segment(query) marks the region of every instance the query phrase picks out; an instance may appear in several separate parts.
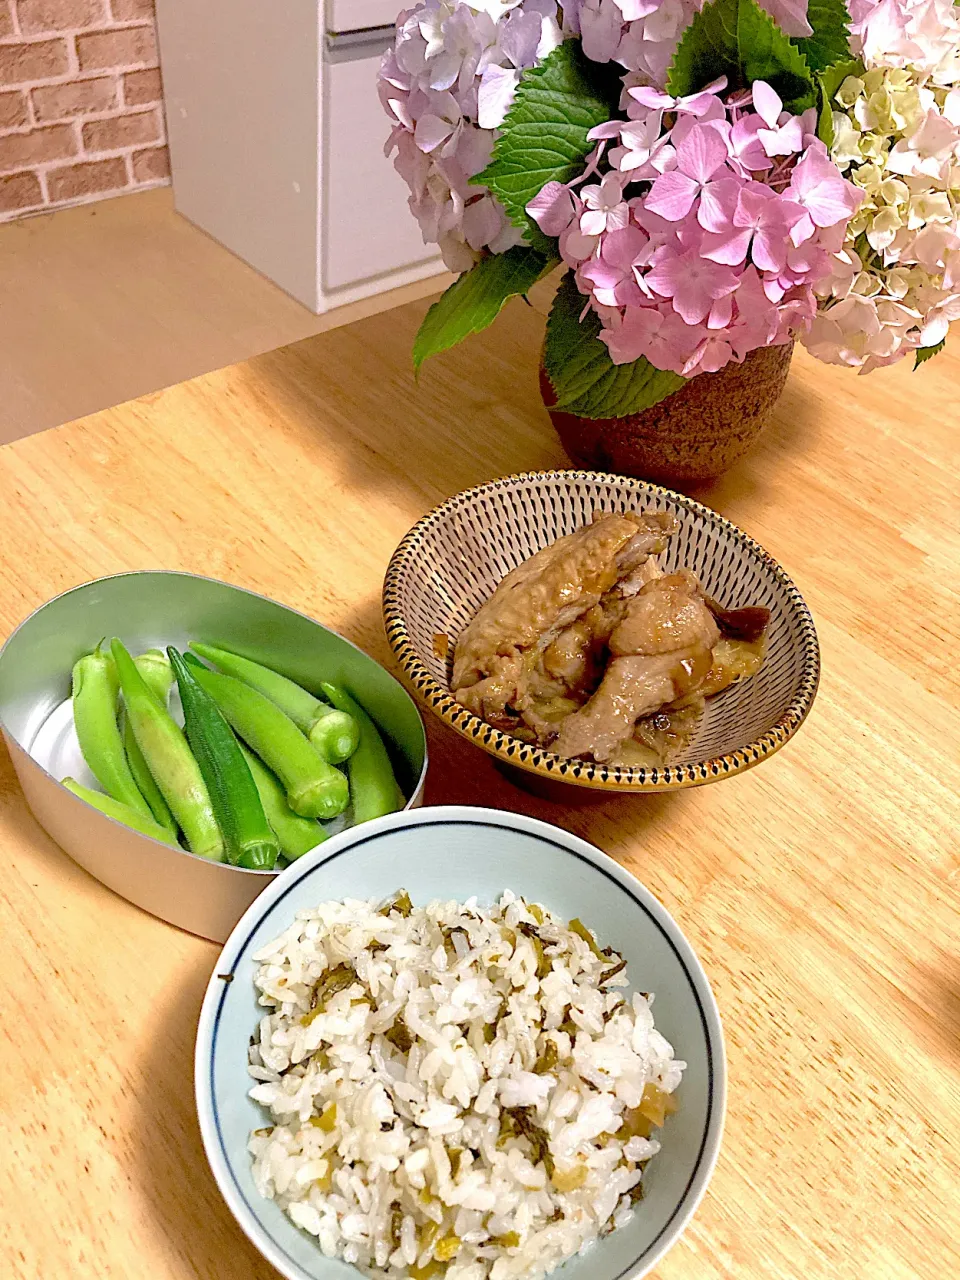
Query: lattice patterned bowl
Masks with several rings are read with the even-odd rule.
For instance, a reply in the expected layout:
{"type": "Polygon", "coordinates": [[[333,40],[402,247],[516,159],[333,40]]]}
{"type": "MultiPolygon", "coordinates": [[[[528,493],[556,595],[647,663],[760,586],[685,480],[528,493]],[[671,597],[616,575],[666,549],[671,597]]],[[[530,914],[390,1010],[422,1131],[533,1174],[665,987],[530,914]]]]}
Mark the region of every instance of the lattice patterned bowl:
{"type": "Polygon", "coordinates": [[[422,518],[403,539],[390,562],[385,582],[383,605],[387,635],[408,684],[425,705],[450,726],[503,763],[544,779],[600,790],[634,793],[660,792],[699,785],[744,772],[779,750],[800,727],[814,700],[819,678],[819,649],[812,617],[798,590],[778,563],[745,533],[713,511],[687,497],[639,480],[588,471],[551,471],[510,476],[458,494],[422,518]],[[508,572],[541,548],[587,523],[595,512],[636,510],[670,511],[681,525],[660,562],[668,572],[685,566],[697,574],[708,594],[725,606],[762,605],[772,610],[766,657],[758,675],[708,700],[701,724],[679,759],[661,768],[633,768],[567,759],[525,743],[490,726],[455,701],[450,685],[453,651],[460,633],[508,572]],[[437,637],[449,637],[447,651],[437,637]]]}

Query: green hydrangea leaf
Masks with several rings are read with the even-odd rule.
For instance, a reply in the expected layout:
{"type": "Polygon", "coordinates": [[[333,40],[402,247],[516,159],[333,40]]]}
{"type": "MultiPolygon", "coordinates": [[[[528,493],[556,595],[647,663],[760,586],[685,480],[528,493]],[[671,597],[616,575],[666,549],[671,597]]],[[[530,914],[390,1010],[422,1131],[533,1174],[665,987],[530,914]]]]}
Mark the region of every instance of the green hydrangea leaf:
{"type": "Polygon", "coordinates": [[[483,259],[469,271],[462,274],[429,309],[420,327],[414,343],[413,359],[417,371],[426,359],[456,345],[469,335],[483,330],[491,324],[511,297],[523,294],[556,264],[557,258],[519,245],[500,255],[492,255],[483,259]]]}
{"type": "Polygon", "coordinates": [[[730,90],[747,88],[756,80],[765,80],[778,92],[788,112],[799,113],[817,103],[816,87],[806,57],[754,0],[712,0],[695,17],[683,36],[670,69],[667,87],[671,95],[680,96],[696,92],[721,75],[726,76],[730,90]]]}
{"type": "Polygon", "coordinates": [[[914,371],[924,363],[939,353],[944,349],[946,340],[942,339],[939,343],[928,347],[919,348],[915,354],[915,358],[914,371]]]}
{"type": "Polygon", "coordinates": [[[811,71],[818,72],[850,59],[849,33],[850,16],[844,0],[809,0],[807,19],[813,30],[811,36],[796,38],[792,41],[804,56],[811,71]]]}
{"type": "Polygon", "coordinates": [[[668,74],[667,91],[677,97],[695,93],[722,75],[728,76],[731,88],[743,87],[743,78],[737,33],[739,0],[712,0],[696,15],[680,41],[668,74]]]}
{"type": "Polygon", "coordinates": [[[554,242],[546,237],[526,212],[526,205],[551,181],[568,182],[582,172],[585,158],[595,147],[586,137],[590,130],[616,116],[622,87],[616,73],[622,69],[601,66],[584,58],[579,40],[567,40],[551,53],[540,66],[524,71],[517,88],[516,96],[495,143],[492,160],[471,182],[488,188],[500,199],[513,225],[524,230],[529,243],[544,252],[552,251],[554,242]]]}
{"type": "Polygon", "coordinates": [[[555,408],[587,418],[604,419],[636,413],[662,400],[684,385],[685,379],[671,372],[658,369],[644,358],[627,365],[615,365],[611,360],[606,346],[598,337],[601,327],[600,319],[592,309],[580,320],[587,301],[577,288],[573,272],[567,272],[559,287],[547,325],[544,364],[557,399],[555,408]]]}

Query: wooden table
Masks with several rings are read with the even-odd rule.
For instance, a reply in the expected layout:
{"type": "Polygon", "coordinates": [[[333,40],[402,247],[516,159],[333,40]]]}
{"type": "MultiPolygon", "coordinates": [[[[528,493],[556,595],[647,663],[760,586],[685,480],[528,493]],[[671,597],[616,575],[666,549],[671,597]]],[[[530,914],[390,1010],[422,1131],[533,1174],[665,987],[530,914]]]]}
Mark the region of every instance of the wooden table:
{"type": "MultiPolygon", "coordinates": [[[[914,375],[905,364],[864,380],[798,355],[785,396],[758,449],[703,498],[757,537],[792,573],[818,619],[824,681],[808,724],[787,750],[744,777],[679,795],[560,808],[513,788],[475,748],[433,724],[428,803],[473,802],[532,812],[593,840],[633,869],[679,920],[707,968],[724,1016],[730,1063],[730,1104],[724,1148],[709,1194],[683,1240],[656,1271],[661,1280],[946,1280],[960,1273],[960,939],[958,935],[958,486],[955,415],[960,356],[945,354],[914,375]]],[[[9,446],[0,451],[0,637],[49,596],[95,576],[148,567],[191,570],[245,585],[315,615],[389,663],[380,621],[379,585],[391,551],[416,517],[453,491],[510,471],[565,465],[535,388],[541,317],[516,302],[493,331],[429,366],[415,387],[408,352],[424,303],[388,313],[9,446]]],[[[198,1007],[217,949],[145,915],[89,878],[50,842],[28,814],[6,756],[0,764],[0,849],[7,872],[0,890],[2,1105],[7,1149],[0,1164],[0,1273],[22,1279],[266,1280],[274,1274],[236,1229],[207,1170],[192,1098],[192,1051],[198,1007]]]]}

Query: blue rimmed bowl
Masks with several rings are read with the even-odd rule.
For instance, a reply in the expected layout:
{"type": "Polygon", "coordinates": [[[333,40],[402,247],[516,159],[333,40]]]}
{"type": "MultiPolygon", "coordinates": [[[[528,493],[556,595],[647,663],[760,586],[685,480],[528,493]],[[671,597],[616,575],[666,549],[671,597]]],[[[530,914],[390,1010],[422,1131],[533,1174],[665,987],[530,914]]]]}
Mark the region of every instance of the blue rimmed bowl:
{"type": "Polygon", "coordinates": [[[260,895],[231,934],[212,975],[200,1016],[195,1061],[196,1098],[203,1140],[214,1177],[240,1227],[262,1254],[288,1280],[355,1280],[360,1273],[347,1264],[324,1258],[315,1239],[299,1231],[274,1203],[258,1196],[247,1146],[250,1131],[264,1125],[266,1113],[248,1097],[247,1048],[261,1012],[255,999],[253,954],[291,925],[297,912],[334,899],[385,897],[404,886],[419,905],[436,898],[464,900],[474,895],[489,904],[508,888],[568,918],[579,916],[627,958],[632,983],[655,994],[657,1026],[688,1065],[677,1095],[679,1108],[662,1131],[663,1149],[645,1174],[645,1196],[633,1220],[563,1266],[563,1280],[636,1280],[649,1272],[680,1235],[706,1190],[720,1148],[725,1104],[726,1078],[723,1039],[717,1007],[702,967],[673,918],[635,878],[597,848],[558,827],[519,815],[480,808],[449,806],[396,814],[343,833],[304,857],[260,895]]]}

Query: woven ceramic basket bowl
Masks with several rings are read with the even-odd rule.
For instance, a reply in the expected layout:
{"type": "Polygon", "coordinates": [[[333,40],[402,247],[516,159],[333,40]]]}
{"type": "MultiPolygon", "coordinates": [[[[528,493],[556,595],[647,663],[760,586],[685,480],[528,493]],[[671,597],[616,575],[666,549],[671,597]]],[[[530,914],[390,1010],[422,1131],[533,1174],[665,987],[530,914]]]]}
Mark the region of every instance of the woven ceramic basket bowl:
{"type": "Polygon", "coordinates": [[[793,583],[776,561],[736,526],[690,498],[638,480],[589,471],[554,471],[513,475],[456,495],[420,520],[406,535],[390,562],[383,591],[386,633],[408,683],[426,706],[454,729],[503,763],[547,780],[602,790],[635,793],[666,791],[703,784],[747,770],[779,750],[800,727],[812,704],[819,680],[819,649],[811,613],[793,583]],[[453,700],[450,683],[454,648],[459,635],[508,572],[543,547],[589,522],[595,511],[622,512],[629,510],[667,511],[678,518],[680,526],[660,561],[666,571],[689,567],[698,576],[706,592],[726,607],[765,606],[772,612],[766,659],[758,675],[709,699],[700,727],[680,758],[663,768],[632,768],[565,759],[492,728],[453,700]]]}

